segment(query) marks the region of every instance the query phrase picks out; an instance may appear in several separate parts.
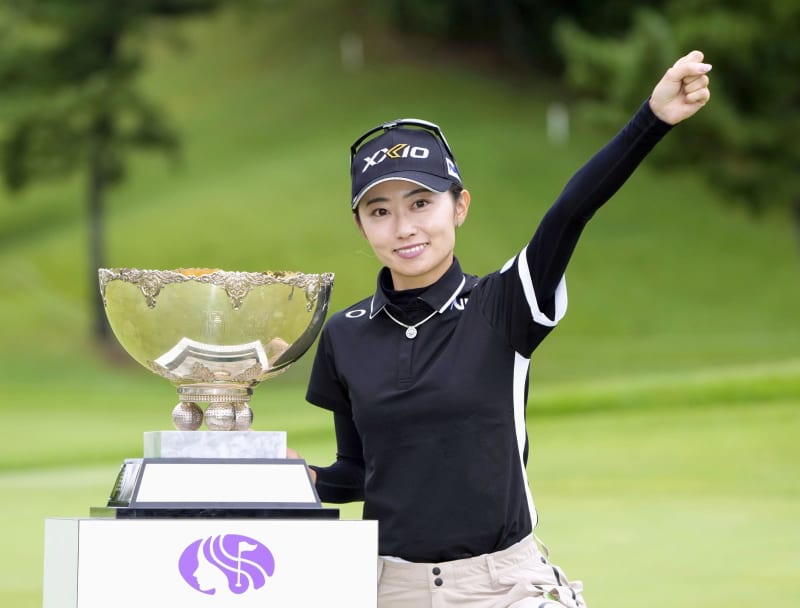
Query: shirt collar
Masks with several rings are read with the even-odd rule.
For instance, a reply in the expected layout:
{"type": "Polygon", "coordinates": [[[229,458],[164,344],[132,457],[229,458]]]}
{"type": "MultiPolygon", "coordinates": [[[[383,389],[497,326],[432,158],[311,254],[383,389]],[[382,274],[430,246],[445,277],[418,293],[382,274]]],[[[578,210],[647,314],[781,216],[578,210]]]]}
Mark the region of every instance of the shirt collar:
{"type": "MultiPolygon", "coordinates": [[[[450,267],[440,279],[426,289],[419,295],[419,299],[428,304],[433,309],[443,312],[455,299],[462,290],[466,280],[458,261],[455,257],[450,267]]],[[[373,318],[390,302],[385,289],[392,286],[389,268],[384,267],[379,271],[376,291],[372,298],[370,309],[370,318],[373,318]]]]}

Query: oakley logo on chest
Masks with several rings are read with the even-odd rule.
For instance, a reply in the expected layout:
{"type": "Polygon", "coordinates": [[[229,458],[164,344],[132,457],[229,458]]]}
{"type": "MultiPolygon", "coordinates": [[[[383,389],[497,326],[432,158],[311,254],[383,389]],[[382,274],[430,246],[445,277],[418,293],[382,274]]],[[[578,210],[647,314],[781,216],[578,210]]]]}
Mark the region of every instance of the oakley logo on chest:
{"type": "Polygon", "coordinates": [[[463,311],[468,302],[469,298],[467,297],[459,298],[452,303],[450,308],[456,310],[463,311]]]}
{"type": "Polygon", "coordinates": [[[364,158],[365,165],[362,171],[362,173],[372,166],[376,166],[388,158],[393,159],[407,158],[422,159],[428,158],[431,151],[427,148],[419,146],[410,146],[407,144],[402,143],[396,145],[391,148],[383,148],[378,150],[372,155],[364,158]]]}

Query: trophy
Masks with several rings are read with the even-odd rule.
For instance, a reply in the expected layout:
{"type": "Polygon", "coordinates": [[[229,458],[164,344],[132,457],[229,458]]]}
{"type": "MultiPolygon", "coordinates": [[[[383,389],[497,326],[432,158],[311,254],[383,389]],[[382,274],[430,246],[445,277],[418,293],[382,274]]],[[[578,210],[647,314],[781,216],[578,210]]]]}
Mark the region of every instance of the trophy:
{"type": "Polygon", "coordinates": [[[99,282],[107,317],[120,344],[137,362],[176,385],[179,400],[172,413],[174,430],[145,432],[144,457],[125,459],[105,507],[90,508],[90,517],[48,518],[45,525],[43,608],[137,608],[148,605],[205,608],[324,605],[333,608],[376,608],[378,521],[339,519],[339,509],[322,507],[304,460],[287,457],[285,431],[253,431],[250,399],[257,384],[283,372],[312,346],[326,315],[334,275],[281,272],[248,273],[206,269],[151,270],[99,269],[99,282]]]}
{"type": "Polygon", "coordinates": [[[216,516],[233,508],[238,516],[246,509],[264,514],[278,507],[285,516],[288,509],[322,508],[302,459],[286,460],[286,432],[250,430],[254,414],[249,403],[255,387],[263,381],[281,373],[307,351],[316,338],[326,317],[334,275],[288,272],[236,272],[213,269],[146,270],[123,268],[98,270],[100,290],[109,323],[120,344],[138,363],[177,386],[178,400],[171,413],[175,431],[145,432],[144,459],[125,459],[106,509],[93,509],[93,514],[132,517],[153,515],[184,516],[213,509],[216,516]],[[205,421],[207,431],[198,430],[205,421]]]}

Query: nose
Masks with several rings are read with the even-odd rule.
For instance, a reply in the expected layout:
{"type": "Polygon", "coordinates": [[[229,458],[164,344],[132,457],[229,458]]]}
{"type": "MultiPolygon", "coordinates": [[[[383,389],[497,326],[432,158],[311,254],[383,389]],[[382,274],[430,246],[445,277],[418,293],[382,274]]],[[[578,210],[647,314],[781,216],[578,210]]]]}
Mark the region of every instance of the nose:
{"type": "Polygon", "coordinates": [[[401,213],[396,216],[396,224],[395,228],[397,238],[406,239],[413,236],[417,233],[417,227],[413,217],[409,214],[405,213],[401,213]]]}

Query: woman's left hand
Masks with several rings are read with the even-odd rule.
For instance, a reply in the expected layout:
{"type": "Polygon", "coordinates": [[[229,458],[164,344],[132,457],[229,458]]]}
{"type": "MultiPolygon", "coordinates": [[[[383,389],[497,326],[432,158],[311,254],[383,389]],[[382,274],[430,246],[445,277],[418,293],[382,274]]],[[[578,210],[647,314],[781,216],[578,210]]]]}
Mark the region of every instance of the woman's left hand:
{"type": "Polygon", "coordinates": [[[702,52],[695,50],[678,60],[665,74],[653,90],[650,99],[650,106],[655,115],[664,122],[674,125],[692,116],[709,101],[710,97],[708,73],[711,69],[711,65],[703,62],[704,56],[702,52]]]}
{"type": "MultiPolygon", "coordinates": [[[[287,447],[286,450],[286,459],[302,459],[299,453],[295,450],[291,448],[287,447]]],[[[309,473],[313,484],[316,484],[317,474],[315,470],[309,467],[307,467],[309,473]]]]}

